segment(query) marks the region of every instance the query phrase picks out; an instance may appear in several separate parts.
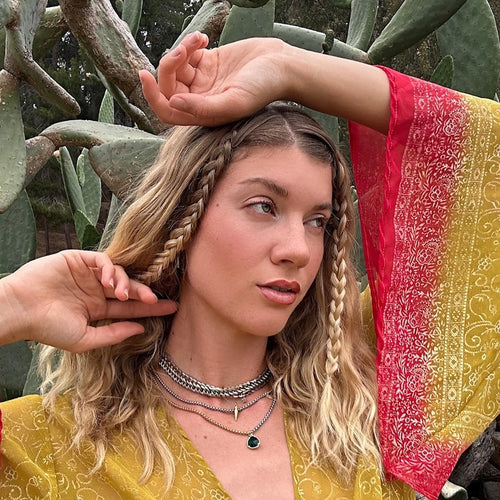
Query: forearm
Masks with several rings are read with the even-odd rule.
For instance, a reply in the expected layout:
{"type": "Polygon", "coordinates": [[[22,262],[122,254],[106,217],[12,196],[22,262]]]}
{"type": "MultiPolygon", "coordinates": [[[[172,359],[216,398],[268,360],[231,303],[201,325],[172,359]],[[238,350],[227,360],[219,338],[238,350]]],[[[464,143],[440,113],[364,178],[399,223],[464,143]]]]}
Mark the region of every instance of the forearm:
{"type": "Polygon", "coordinates": [[[286,80],[287,98],[319,111],[352,120],[387,134],[390,117],[390,92],[388,79],[384,71],[374,66],[332,56],[328,56],[288,46],[283,52],[282,62],[283,72],[282,78],[286,80]]]}

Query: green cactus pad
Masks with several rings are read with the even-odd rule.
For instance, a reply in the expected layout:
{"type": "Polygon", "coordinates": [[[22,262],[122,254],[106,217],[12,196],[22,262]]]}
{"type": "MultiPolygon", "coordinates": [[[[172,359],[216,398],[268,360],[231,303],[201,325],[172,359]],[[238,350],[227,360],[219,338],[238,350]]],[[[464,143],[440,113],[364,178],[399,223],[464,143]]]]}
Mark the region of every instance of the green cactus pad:
{"type": "MultiPolygon", "coordinates": [[[[107,91],[121,108],[133,121],[140,129],[152,133],[154,132],[151,122],[141,110],[132,104],[121,90],[115,85],[109,82],[103,74],[98,70],[96,70],[99,78],[105,86],[107,91]]],[[[113,105],[113,119],[111,119],[111,113],[106,110],[107,115],[101,115],[101,111],[100,109],[99,118],[100,122],[114,123],[114,102],[113,105]]],[[[109,105],[104,103],[105,99],[101,103],[101,107],[109,105]]]]}
{"type": "Polygon", "coordinates": [[[368,51],[368,56],[373,63],[377,64],[396,55],[420,41],[448,20],[467,0],[405,0],[394,16],[393,16],[380,35],[371,46],[368,51]]]}
{"type": "Polygon", "coordinates": [[[133,128],[88,120],[71,120],[69,121],[59,122],[45,129],[40,135],[49,138],[54,144],[56,148],[64,146],[76,146],[85,147],[90,149],[94,146],[118,140],[132,141],[138,139],[154,139],[158,136],[133,128]]]}
{"type": "Polygon", "coordinates": [[[20,104],[19,87],[19,81],[4,70],[0,70],[0,152],[0,213],[4,212],[16,199],[23,188],[26,170],[26,155],[24,133],[20,104]]]}
{"type": "Polygon", "coordinates": [[[351,6],[354,0],[327,0],[327,4],[328,3],[335,7],[348,8],[351,6]]]}
{"type": "Polygon", "coordinates": [[[335,144],[339,144],[339,125],[338,118],[334,116],[319,112],[308,108],[304,108],[307,113],[319,123],[326,130],[328,134],[335,144]]]}
{"type": "Polygon", "coordinates": [[[196,16],[192,15],[189,15],[183,20],[183,24],[181,30],[182,31],[184,31],[189,25],[194,18],[196,16]]]}
{"type": "Polygon", "coordinates": [[[114,124],[114,102],[113,97],[110,92],[106,90],[101,103],[99,111],[98,120],[100,122],[114,124]]]}
{"type": "Polygon", "coordinates": [[[322,52],[322,45],[325,40],[326,35],[323,33],[301,27],[279,23],[274,23],[273,28],[273,36],[282,40],[294,46],[315,52],[322,52]]]}
{"type": "Polygon", "coordinates": [[[366,51],[369,46],[375,24],[378,7],[378,0],[352,0],[350,20],[349,25],[346,43],[349,45],[364,51],[366,51]]]}
{"type": "Polygon", "coordinates": [[[129,27],[131,32],[134,37],[136,36],[140,21],[142,12],[143,0],[124,0],[123,5],[122,15],[122,19],[126,22],[129,27]]]}
{"type": "Polygon", "coordinates": [[[454,70],[454,61],[452,55],[448,55],[443,58],[436,67],[431,76],[430,81],[437,84],[450,88],[452,88],[453,84],[454,70]]]}
{"type": "MultiPolygon", "coordinates": [[[[316,52],[323,52],[326,35],[322,33],[312,30],[296,26],[278,23],[274,23],[273,28],[273,36],[297,47],[316,52]]],[[[368,57],[366,53],[354,47],[348,45],[335,38],[333,45],[329,54],[362,62],[368,62],[368,57]]]]}
{"type": "Polygon", "coordinates": [[[23,390],[29,369],[32,357],[32,352],[26,341],[22,341],[7,345],[0,346],[0,397],[2,401],[16,398],[23,395],[23,390]]]}
{"type": "Polygon", "coordinates": [[[36,137],[29,139],[25,142],[26,150],[26,171],[25,186],[27,186],[32,180],[36,174],[47,162],[55,151],[54,144],[47,138],[40,136],[36,136],[36,137]]]}
{"type": "Polygon", "coordinates": [[[60,8],[59,6],[47,8],[38,25],[33,42],[32,54],[34,59],[37,60],[54,46],[60,40],[62,36],[68,29],[60,8]]]}
{"type": "Polygon", "coordinates": [[[11,273],[35,257],[36,247],[36,227],[33,212],[26,192],[22,191],[18,198],[12,204],[6,212],[0,215],[0,273],[11,273]]]}
{"type": "MultiPolygon", "coordinates": [[[[43,55],[59,41],[64,33],[68,29],[59,6],[47,8],[41,19],[35,34],[33,42],[32,55],[33,59],[37,60],[43,55]]],[[[5,28],[0,28],[0,67],[4,67],[5,43],[6,32],[5,28]]],[[[9,2],[3,2],[0,5],[5,5],[9,2]]]]}
{"type": "Polygon", "coordinates": [[[12,4],[10,1],[2,0],[0,3],[0,28],[3,28],[9,21],[11,17],[12,8],[12,4]]]}
{"type": "Polygon", "coordinates": [[[5,45],[5,42],[6,32],[5,28],[1,28],[0,31],[0,69],[3,69],[4,67],[5,45]]]}
{"type": "Polygon", "coordinates": [[[88,156],[88,150],[84,148],[77,161],[76,171],[81,190],[85,208],[85,213],[92,225],[96,226],[99,217],[101,205],[101,181],[99,177],[92,168],[88,156]]]}
{"type": "Polygon", "coordinates": [[[273,29],[275,5],[275,0],[270,0],[260,7],[250,9],[236,6],[233,6],[228,17],[220,38],[220,45],[227,44],[238,40],[255,37],[270,37],[273,33],[273,29]]]}
{"type": "Polygon", "coordinates": [[[61,172],[68,200],[73,214],[77,211],[85,212],[85,205],[82,192],[81,187],[78,181],[78,177],[71,157],[66,147],[59,148],[60,158],[61,172]]]}
{"type": "Polygon", "coordinates": [[[108,215],[103,233],[101,237],[101,246],[107,247],[112,237],[117,223],[122,214],[125,212],[127,205],[123,202],[116,196],[112,194],[108,215]]]}
{"type": "Polygon", "coordinates": [[[353,261],[354,261],[358,276],[367,276],[366,267],[364,258],[363,249],[361,229],[358,200],[356,199],[354,202],[354,212],[356,223],[356,227],[355,244],[353,247],[353,261]]]}
{"type": "Polygon", "coordinates": [[[500,49],[499,38],[494,17],[487,0],[468,0],[464,6],[444,25],[436,33],[439,46],[442,55],[452,54],[455,68],[453,82],[453,88],[457,90],[482,97],[493,98],[497,89],[500,73],[500,49]]]}
{"type": "Polygon", "coordinates": [[[171,49],[177,47],[187,34],[197,31],[205,33],[208,35],[212,32],[211,25],[218,24],[219,20],[225,21],[230,11],[228,3],[215,0],[205,0],[201,7],[186,27],[183,27],[182,32],[172,46],[171,49]]]}
{"type": "Polygon", "coordinates": [[[150,167],[155,159],[164,140],[159,137],[147,139],[125,139],[119,140],[91,148],[89,152],[89,158],[92,166],[104,183],[121,199],[128,194],[131,188],[146,169],[150,167]]]}
{"type": "Polygon", "coordinates": [[[273,0],[229,0],[230,3],[234,6],[236,6],[242,8],[259,8],[265,5],[271,1],[273,0]]]}
{"type": "Polygon", "coordinates": [[[40,344],[37,343],[32,350],[32,355],[30,364],[28,369],[24,386],[22,391],[22,395],[36,394],[40,394],[40,386],[42,382],[42,378],[38,370],[39,353],[40,349],[40,344]]]}
{"type": "Polygon", "coordinates": [[[37,0],[25,0],[16,4],[17,9],[14,23],[9,24],[6,34],[6,51],[4,64],[6,69],[12,74],[28,83],[46,100],[70,115],[76,115],[80,113],[80,108],[76,100],[58,84],[34,61],[32,54],[33,38],[45,7],[44,3],[37,0]]]}
{"type": "Polygon", "coordinates": [[[100,239],[100,234],[96,228],[86,215],[86,214],[78,210],[74,214],[74,220],[76,233],[82,249],[87,250],[94,250],[96,249],[100,239]]]}

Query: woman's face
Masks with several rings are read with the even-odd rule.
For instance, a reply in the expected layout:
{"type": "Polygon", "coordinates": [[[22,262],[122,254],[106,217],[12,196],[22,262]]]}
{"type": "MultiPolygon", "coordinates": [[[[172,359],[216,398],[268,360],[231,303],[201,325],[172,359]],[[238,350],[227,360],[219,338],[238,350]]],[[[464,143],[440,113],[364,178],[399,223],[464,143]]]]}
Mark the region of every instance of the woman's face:
{"type": "Polygon", "coordinates": [[[332,175],[330,166],[308,156],[295,147],[264,147],[250,150],[249,154],[233,162],[217,185],[195,236],[186,252],[186,275],[181,291],[180,304],[215,326],[253,335],[266,336],[276,334],[283,328],[291,314],[303,298],[315,278],[322,260],[324,245],[324,227],[332,212],[332,175]]]}

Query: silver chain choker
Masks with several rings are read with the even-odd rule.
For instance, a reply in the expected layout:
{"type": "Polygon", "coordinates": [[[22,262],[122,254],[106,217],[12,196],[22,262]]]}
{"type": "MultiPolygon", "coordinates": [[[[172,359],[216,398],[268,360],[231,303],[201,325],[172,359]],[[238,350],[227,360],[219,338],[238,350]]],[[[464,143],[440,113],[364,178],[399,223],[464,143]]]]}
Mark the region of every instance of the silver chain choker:
{"type": "Polygon", "coordinates": [[[230,398],[244,398],[267,384],[271,377],[271,373],[268,367],[256,378],[233,387],[219,387],[204,383],[184,372],[167,356],[160,357],[159,365],[172,380],[181,386],[195,393],[211,397],[230,398]]]}

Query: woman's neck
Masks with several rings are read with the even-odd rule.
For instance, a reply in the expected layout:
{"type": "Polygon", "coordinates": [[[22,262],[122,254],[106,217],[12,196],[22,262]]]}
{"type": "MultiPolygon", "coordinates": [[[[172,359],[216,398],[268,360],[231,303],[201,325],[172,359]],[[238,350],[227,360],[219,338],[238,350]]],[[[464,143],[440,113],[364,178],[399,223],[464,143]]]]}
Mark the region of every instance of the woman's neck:
{"type": "Polygon", "coordinates": [[[258,376],[266,367],[265,361],[267,342],[267,338],[238,332],[213,320],[211,321],[199,314],[193,314],[180,307],[173,321],[167,344],[167,353],[179,368],[190,375],[208,384],[223,387],[230,387],[252,379],[258,376]]]}

